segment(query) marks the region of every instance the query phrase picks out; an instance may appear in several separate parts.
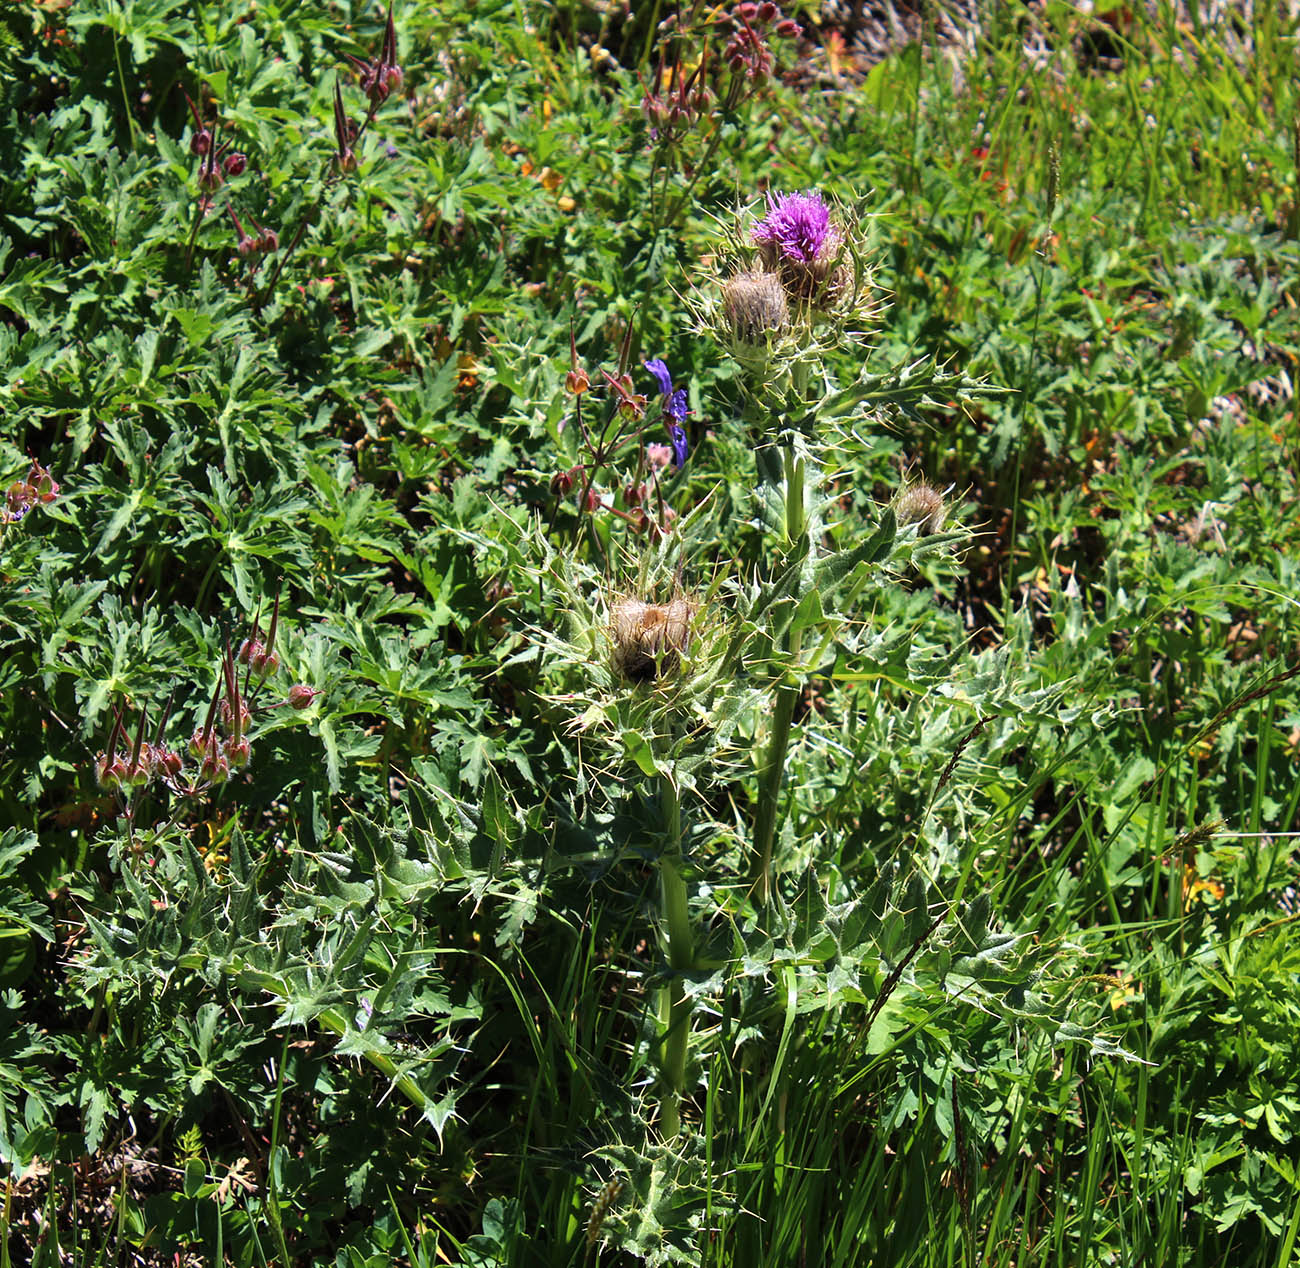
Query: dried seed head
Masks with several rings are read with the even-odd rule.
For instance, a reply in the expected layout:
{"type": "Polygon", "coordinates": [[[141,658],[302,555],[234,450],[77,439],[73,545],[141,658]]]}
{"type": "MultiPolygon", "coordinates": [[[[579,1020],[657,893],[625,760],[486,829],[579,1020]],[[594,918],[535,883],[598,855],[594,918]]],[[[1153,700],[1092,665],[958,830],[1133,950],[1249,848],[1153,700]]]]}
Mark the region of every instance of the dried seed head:
{"type": "Polygon", "coordinates": [[[650,604],[626,596],[615,603],[611,612],[610,629],[613,645],[613,666],[618,675],[632,682],[652,681],[676,668],[682,654],[689,649],[692,639],[692,625],[698,605],[680,596],[665,604],[650,604]]]}
{"type": "Polygon", "coordinates": [[[895,511],[898,524],[903,527],[915,524],[918,528],[918,535],[937,533],[943,525],[947,509],[943,496],[937,489],[923,482],[918,482],[907,487],[897,501],[895,511]]]}
{"type": "Polygon", "coordinates": [[[789,314],[787,298],[780,279],[773,273],[748,272],[735,275],[726,282],[723,289],[723,305],[726,316],[733,332],[738,339],[753,342],[781,333],[788,326],[789,314]]]}

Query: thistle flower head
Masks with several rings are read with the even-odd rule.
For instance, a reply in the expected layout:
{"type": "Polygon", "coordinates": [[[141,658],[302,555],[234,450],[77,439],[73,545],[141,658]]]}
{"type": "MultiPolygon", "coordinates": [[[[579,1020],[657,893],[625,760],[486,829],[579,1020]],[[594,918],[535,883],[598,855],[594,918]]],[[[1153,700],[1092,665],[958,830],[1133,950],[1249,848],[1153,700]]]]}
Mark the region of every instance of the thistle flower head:
{"type": "Polygon", "coordinates": [[[820,259],[829,242],[838,239],[831,222],[830,213],[819,190],[806,193],[768,195],[768,214],[754,227],[753,238],[759,244],[771,244],[779,260],[808,266],[820,259]]]}
{"type": "Polygon", "coordinates": [[[943,495],[934,487],[922,481],[907,486],[896,501],[895,514],[900,528],[916,524],[918,537],[938,532],[943,525],[947,510],[943,495]]]}
{"type": "Polygon", "coordinates": [[[789,298],[800,301],[814,301],[816,307],[833,307],[846,286],[849,271],[839,262],[845,239],[818,190],[805,193],[768,196],[768,214],[753,227],[752,235],[760,250],[760,259],[766,269],[776,272],[789,298]]]}
{"type": "Polygon", "coordinates": [[[653,604],[631,597],[622,597],[611,608],[610,627],[613,666],[616,676],[634,682],[652,681],[673,671],[679,665],[681,654],[689,650],[692,639],[692,622],[698,605],[682,597],[678,597],[665,604],[653,604]]]}
{"type": "Polygon", "coordinates": [[[786,294],[776,274],[759,272],[742,272],[731,277],[723,286],[723,308],[732,332],[738,339],[748,342],[758,342],[768,336],[781,334],[789,325],[789,308],[786,294]]]}

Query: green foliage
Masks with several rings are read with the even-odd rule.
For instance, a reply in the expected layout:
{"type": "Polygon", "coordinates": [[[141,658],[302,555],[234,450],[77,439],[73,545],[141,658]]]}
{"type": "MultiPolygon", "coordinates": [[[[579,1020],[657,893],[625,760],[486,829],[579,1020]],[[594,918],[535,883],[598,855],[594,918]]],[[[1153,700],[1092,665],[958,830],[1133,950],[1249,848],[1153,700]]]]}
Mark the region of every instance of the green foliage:
{"type": "Polygon", "coordinates": [[[202,1259],[339,1265],[1287,1263],[1300,1229],[1291,1048],[1300,1010],[1293,932],[1300,680],[1296,675],[1296,247],[1294,22],[1272,11],[1241,27],[1049,5],[1038,17],[994,11],[973,58],[909,45],[848,86],[846,53],[806,5],[804,43],[771,41],[792,77],[750,75],[721,54],[744,25],[700,7],[615,21],[608,6],[495,3],[374,7],[107,1],[0,13],[0,1106],[8,1262],[202,1259]],[[732,270],[759,267],[760,191],[826,191],[848,270],[761,342],[731,328],[721,287],[732,270]],[[686,465],[669,460],[676,406],[640,367],[654,357],[686,393],[686,465]],[[908,518],[899,491],[921,476],[944,492],[944,526],[908,518]],[[1049,67],[1028,64],[1024,23],[1038,23],[1049,67]]]}

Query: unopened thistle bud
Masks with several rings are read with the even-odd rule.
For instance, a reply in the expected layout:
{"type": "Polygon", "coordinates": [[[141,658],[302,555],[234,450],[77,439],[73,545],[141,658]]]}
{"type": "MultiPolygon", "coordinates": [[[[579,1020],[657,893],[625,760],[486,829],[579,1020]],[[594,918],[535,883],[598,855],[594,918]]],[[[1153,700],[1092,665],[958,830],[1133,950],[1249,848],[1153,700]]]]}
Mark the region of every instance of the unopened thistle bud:
{"type": "Polygon", "coordinates": [[[611,611],[610,630],[613,646],[613,667],[618,675],[632,682],[647,682],[663,676],[678,666],[681,654],[689,649],[692,638],[692,627],[697,605],[681,596],[665,604],[651,604],[629,597],[618,600],[611,611]]]}
{"type": "Polygon", "coordinates": [[[774,273],[749,272],[734,275],[723,286],[723,307],[733,333],[738,339],[748,342],[758,342],[770,335],[778,335],[787,328],[789,317],[788,301],[780,280],[774,273]]]}
{"type": "Polygon", "coordinates": [[[919,537],[938,532],[942,526],[946,515],[946,506],[942,493],[922,481],[911,485],[904,490],[896,503],[895,514],[900,528],[916,524],[919,537]]]}

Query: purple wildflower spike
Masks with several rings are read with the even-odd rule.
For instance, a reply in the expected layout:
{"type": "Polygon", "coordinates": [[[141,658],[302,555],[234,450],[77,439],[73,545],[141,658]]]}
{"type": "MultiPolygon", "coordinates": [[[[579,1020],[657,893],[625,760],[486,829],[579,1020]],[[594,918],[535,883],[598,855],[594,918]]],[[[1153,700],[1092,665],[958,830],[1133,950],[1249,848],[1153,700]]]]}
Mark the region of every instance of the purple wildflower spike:
{"type": "Polygon", "coordinates": [[[672,423],[669,427],[674,467],[679,470],[684,466],[688,455],[688,441],[684,427],[672,423]]]}
{"type": "Polygon", "coordinates": [[[645,368],[650,371],[658,383],[663,396],[668,397],[672,395],[673,389],[671,375],[664,361],[656,358],[645,362],[645,368]]]}
{"type": "Polygon", "coordinates": [[[645,367],[655,378],[662,394],[661,411],[667,421],[675,468],[680,469],[685,463],[688,453],[688,439],[683,425],[689,415],[686,389],[674,389],[670,372],[662,359],[655,358],[645,362],[645,367]]]}
{"type": "Polygon", "coordinates": [[[817,261],[832,232],[829,212],[818,190],[803,194],[768,195],[768,214],[753,228],[754,241],[774,243],[782,258],[802,264],[811,264],[817,261]]]}

